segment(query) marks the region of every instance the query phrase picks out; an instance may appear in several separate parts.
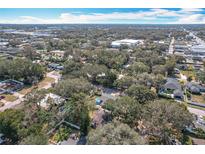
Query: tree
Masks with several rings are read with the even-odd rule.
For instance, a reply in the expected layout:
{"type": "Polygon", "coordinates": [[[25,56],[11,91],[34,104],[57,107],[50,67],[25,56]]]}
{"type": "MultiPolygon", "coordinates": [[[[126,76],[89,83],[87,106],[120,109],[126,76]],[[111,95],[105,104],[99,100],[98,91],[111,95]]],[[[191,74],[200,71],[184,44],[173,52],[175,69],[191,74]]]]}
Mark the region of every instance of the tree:
{"type": "Polygon", "coordinates": [[[205,71],[201,71],[197,73],[197,77],[200,82],[204,84],[205,82],[205,71]]]}
{"type": "Polygon", "coordinates": [[[128,72],[132,75],[136,75],[140,73],[147,72],[149,71],[149,67],[143,63],[141,62],[135,62],[135,63],[128,67],[128,72]]]}
{"type": "Polygon", "coordinates": [[[25,46],[22,51],[23,56],[24,56],[30,60],[34,60],[35,59],[39,56],[35,50],[29,45],[27,46],[25,46]]]}
{"type": "Polygon", "coordinates": [[[94,107],[94,102],[93,100],[91,104],[90,97],[87,97],[85,94],[81,93],[77,93],[79,94],[74,94],[72,98],[67,102],[66,101],[65,108],[65,119],[70,122],[71,122],[80,126],[81,133],[86,136],[89,129],[90,125],[90,117],[89,112],[93,111],[94,107]]]}
{"type": "Polygon", "coordinates": [[[171,57],[167,59],[166,62],[165,67],[168,74],[168,75],[172,75],[175,67],[176,65],[176,61],[174,57],[171,57]]]}
{"type": "Polygon", "coordinates": [[[21,44],[22,42],[20,40],[16,39],[11,39],[10,38],[9,43],[12,47],[16,47],[16,46],[21,44]]]}
{"type": "Polygon", "coordinates": [[[8,110],[3,111],[5,112],[0,112],[0,132],[4,134],[6,138],[8,138],[11,144],[15,144],[19,141],[21,137],[20,133],[23,126],[22,123],[24,117],[24,113],[20,110],[16,110],[10,109],[8,110]]]}
{"type": "Polygon", "coordinates": [[[152,67],[152,72],[155,74],[160,74],[165,75],[166,71],[166,69],[165,65],[156,65],[152,67]]]}
{"type": "Polygon", "coordinates": [[[170,138],[178,138],[179,140],[182,130],[183,130],[188,126],[192,124],[193,118],[191,114],[183,104],[179,104],[173,101],[167,100],[157,100],[155,101],[147,104],[143,109],[142,115],[142,119],[144,127],[143,131],[147,134],[152,137],[158,138],[158,142],[162,144],[169,144],[170,138]]]}
{"type": "Polygon", "coordinates": [[[73,94],[83,92],[81,93],[90,94],[93,89],[93,86],[86,80],[82,78],[80,79],[81,78],[76,78],[74,79],[66,79],[61,81],[55,86],[55,90],[56,94],[57,94],[66,98],[72,97],[73,94]]]}
{"type": "Polygon", "coordinates": [[[95,64],[91,65],[92,64],[88,64],[81,68],[83,69],[81,70],[84,77],[85,77],[91,82],[95,84],[101,84],[105,86],[109,86],[108,87],[113,85],[114,80],[116,79],[116,75],[107,68],[106,66],[102,65],[95,64]]]}
{"type": "Polygon", "coordinates": [[[120,79],[115,80],[114,85],[116,87],[119,89],[124,90],[128,88],[133,84],[136,83],[136,82],[133,77],[128,76],[124,76],[126,77],[123,77],[120,79]]]}
{"type": "Polygon", "coordinates": [[[158,92],[163,85],[164,85],[166,81],[164,76],[160,74],[156,74],[158,75],[154,76],[153,81],[153,85],[156,89],[156,93],[158,93],[158,92]]]}
{"type": "Polygon", "coordinates": [[[140,119],[141,113],[141,105],[132,98],[127,96],[125,96],[115,100],[108,100],[103,107],[108,110],[111,111],[111,115],[114,120],[114,118],[122,122],[127,124],[131,127],[135,127],[137,125],[137,121],[140,119]]]}
{"type": "Polygon", "coordinates": [[[183,56],[177,55],[175,56],[176,62],[177,63],[181,64],[186,62],[186,58],[183,56]]]}
{"type": "Polygon", "coordinates": [[[142,137],[140,137],[138,133],[137,133],[133,130],[127,125],[116,121],[112,122],[114,123],[109,123],[101,127],[99,127],[95,130],[90,131],[87,138],[87,144],[94,145],[134,145],[145,144],[145,143],[142,137]]]}
{"type": "Polygon", "coordinates": [[[144,86],[136,85],[132,85],[132,86],[128,88],[125,92],[128,96],[132,97],[137,101],[140,103],[144,104],[145,103],[149,101],[153,101],[156,97],[156,94],[152,91],[146,87],[144,86]]]}
{"type": "Polygon", "coordinates": [[[80,130],[82,134],[83,135],[87,135],[88,131],[89,131],[90,123],[91,119],[90,118],[89,111],[87,106],[83,106],[83,107],[80,114],[80,130]]]}
{"type": "Polygon", "coordinates": [[[69,60],[64,63],[64,68],[62,73],[65,75],[66,74],[73,74],[71,75],[79,74],[79,70],[81,69],[82,65],[81,63],[73,61],[74,60],[69,60]]]}
{"type": "Polygon", "coordinates": [[[118,69],[122,68],[123,65],[128,61],[128,57],[127,54],[126,54],[122,52],[111,51],[101,50],[103,51],[99,51],[97,54],[97,59],[96,61],[98,64],[108,66],[106,67],[114,69],[118,69]]]}
{"type": "Polygon", "coordinates": [[[47,145],[48,143],[48,136],[47,136],[43,134],[33,135],[34,134],[30,135],[23,139],[20,143],[20,145],[47,145]]]}
{"type": "Polygon", "coordinates": [[[9,60],[0,60],[0,79],[4,80],[5,79],[11,79],[20,80],[24,82],[26,84],[31,84],[40,80],[44,77],[44,69],[41,65],[32,63],[33,62],[27,59],[23,59],[15,58],[17,59],[9,60]]]}

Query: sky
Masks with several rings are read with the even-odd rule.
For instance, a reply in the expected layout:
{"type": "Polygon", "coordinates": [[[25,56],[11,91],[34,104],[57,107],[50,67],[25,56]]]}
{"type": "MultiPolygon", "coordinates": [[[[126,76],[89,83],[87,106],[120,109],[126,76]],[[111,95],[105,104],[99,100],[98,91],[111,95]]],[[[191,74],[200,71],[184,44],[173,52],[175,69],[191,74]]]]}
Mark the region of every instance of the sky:
{"type": "Polygon", "coordinates": [[[86,24],[205,24],[205,9],[178,9],[175,8],[171,9],[167,9],[163,8],[159,9],[127,8],[105,8],[107,9],[99,8],[101,9],[93,8],[88,8],[84,9],[80,8],[72,8],[67,9],[59,8],[46,8],[26,9],[20,8],[16,9],[12,8],[8,8],[6,9],[0,8],[0,23],[3,24],[81,24],[79,23],[86,24]]]}

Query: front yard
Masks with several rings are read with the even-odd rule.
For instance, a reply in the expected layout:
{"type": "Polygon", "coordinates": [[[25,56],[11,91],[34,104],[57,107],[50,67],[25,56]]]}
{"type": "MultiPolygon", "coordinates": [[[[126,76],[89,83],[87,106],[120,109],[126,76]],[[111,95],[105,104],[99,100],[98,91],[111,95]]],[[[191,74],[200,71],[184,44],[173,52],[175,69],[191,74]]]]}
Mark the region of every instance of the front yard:
{"type": "Polygon", "coordinates": [[[192,93],[192,101],[194,102],[201,103],[205,104],[205,95],[193,95],[192,93]]]}
{"type": "Polygon", "coordinates": [[[38,83],[38,88],[42,88],[48,85],[49,84],[51,84],[55,82],[55,79],[50,77],[48,77],[44,78],[41,82],[38,83]]]}

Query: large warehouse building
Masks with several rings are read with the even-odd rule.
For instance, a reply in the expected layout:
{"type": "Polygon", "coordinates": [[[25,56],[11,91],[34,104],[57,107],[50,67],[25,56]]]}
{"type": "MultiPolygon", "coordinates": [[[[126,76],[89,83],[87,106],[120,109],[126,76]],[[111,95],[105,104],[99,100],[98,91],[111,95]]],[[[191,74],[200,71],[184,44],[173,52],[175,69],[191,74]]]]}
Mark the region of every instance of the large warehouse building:
{"type": "Polygon", "coordinates": [[[122,45],[133,46],[141,44],[145,43],[144,42],[143,40],[139,40],[129,39],[125,39],[121,40],[117,40],[112,42],[111,45],[113,48],[118,48],[122,45]]]}

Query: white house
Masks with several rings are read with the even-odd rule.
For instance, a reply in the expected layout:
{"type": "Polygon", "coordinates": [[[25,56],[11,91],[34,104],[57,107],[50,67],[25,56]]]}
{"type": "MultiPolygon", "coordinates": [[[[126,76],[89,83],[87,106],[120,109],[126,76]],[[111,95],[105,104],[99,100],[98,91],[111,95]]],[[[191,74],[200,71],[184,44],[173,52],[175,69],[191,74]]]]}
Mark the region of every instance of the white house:
{"type": "Polygon", "coordinates": [[[56,105],[60,105],[61,104],[66,100],[64,99],[60,96],[52,93],[50,93],[46,94],[46,95],[39,103],[40,106],[44,108],[48,108],[50,104],[49,105],[49,101],[50,99],[52,103],[56,105]]]}

